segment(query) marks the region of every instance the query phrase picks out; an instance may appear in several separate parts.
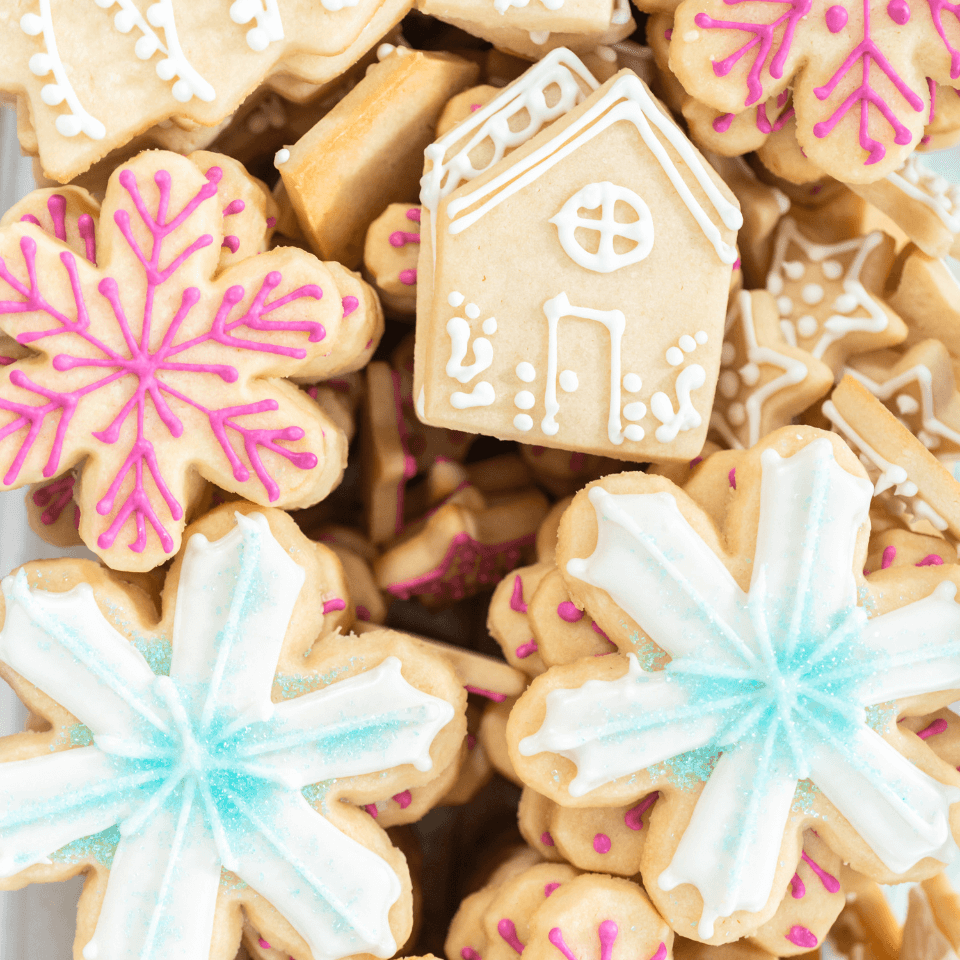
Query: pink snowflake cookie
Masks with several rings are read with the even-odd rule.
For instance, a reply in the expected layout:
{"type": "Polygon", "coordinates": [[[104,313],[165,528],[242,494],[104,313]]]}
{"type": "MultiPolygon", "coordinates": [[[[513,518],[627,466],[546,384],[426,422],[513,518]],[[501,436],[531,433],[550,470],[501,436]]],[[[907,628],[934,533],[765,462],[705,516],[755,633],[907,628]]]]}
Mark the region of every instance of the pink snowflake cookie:
{"type": "Polygon", "coordinates": [[[899,167],[920,141],[932,113],[932,98],[937,82],[956,87],[960,81],[960,25],[957,5],[939,0],[685,0],[678,8],[670,45],[670,65],[690,95],[718,110],[740,113],[792,89],[799,144],[810,160],[826,173],[846,182],[864,183],[877,181],[899,167]]]}
{"type": "Polygon", "coordinates": [[[293,509],[317,503],[340,480],[347,448],[342,434],[313,401],[287,380],[324,378],[352,366],[357,339],[348,327],[365,323],[368,297],[344,296],[339,265],[326,265],[299,249],[282,248],[255,257],[255,226],[245,223],[242,242],[229,223],[240,214],[235,167],[225,158],[222,166],[161,152],[144,153],[113,173],[95,227],[93,243],[80,249],[76,238],[59,239],[28,217],[0,228],[0,328],[30,354],[0,368],[0,485],[11,488],[48,480],[78,467],[74,497],[80,509],[80,537],[114,569],[148,571],[178,551],[182,528],[206,480],[254,502],[293,509]]]}

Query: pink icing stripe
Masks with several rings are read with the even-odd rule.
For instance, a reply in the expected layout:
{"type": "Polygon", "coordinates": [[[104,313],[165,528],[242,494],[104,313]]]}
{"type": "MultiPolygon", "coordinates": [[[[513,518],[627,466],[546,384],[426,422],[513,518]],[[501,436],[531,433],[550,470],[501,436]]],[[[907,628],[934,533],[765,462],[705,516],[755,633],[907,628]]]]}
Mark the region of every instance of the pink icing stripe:
{"type": "Polygon", "coordinates": [[[465,947],[461,949],[460,953],[462,960],[482,960],[481,956],[477,951],[470,947],[465,947]]]}
{"type": "Polygon", "coordinates": [[[266,950],[272,949],[270,943],[266,941],[263,937],[259,937],[258,942],[259,946],[263,949],[268,949],[266,950]]]}
{"type": "Polygon", "coordinates": [[[728,484],[732,489],[736,490],[736,468],[732,468],[729,472],[728,477],[728,484]]]}
{"type": "Polygon", "coordinates": [[[572,601],[562,601],[557,608],[557,613],[560,618],[567,622],[571,623],[578,622],[584,615],[582,611],[578,609],[572,601]]]}
{"type": "MultiPolygon", "coordinates": [[[[732,271],[736,271],[741,269],[742,263],[741,259],[739,256],[735,261],[732,267],[732,271]]],[[[699,459],[703,458],[699,458],[697,462],[699,462],[699,459]]]]}
{"type": "Polygon", "coordinates": [[[510,604],[510,608],[516,612],[526,614],[528,608],[523,595],[523,583],[520,575],[515,575],[510,604]]]}
{"type": "Polygon", "coordinates": [[[655,791],[643,799],[635,806],[626,812],[624,816],[624,822],[627,827],[632,830],[639,830],[643,828],[642,816],[655,802],[659,796],[659,792],[655,791]]]}
{"type": "Polygon", "coordinates": [[[942,718],[937,718],[925,728],[917,733],[918,738],[925,740],[929,738],[940,734],[947,730],[948,726],[947,721],[942,718]]]}
{"type": "Polygon", "coordinates": [[[410,790],[405,790],[393,796],[392,799],[399,805],[401,809],[405,809],[412,803],[412,796],[410,790]]]}
{"type": "Polygon", "coordinates": [[[389,242],[392,247],[399,248],[411,243],[420,244],[420,234],[411,232],[401,231],[395,231],[389,235],[389,242]]]}
{"type": "Polygon", "coordinates": [[[34,491],[32,498],[34,504],[39,507],[47,507],[40,515],[41,522],[45,525],[50,525],[58,521],[63,510],[72,498],[75,481],[73,474],[65,474],[56,480],[41,487],[34,491]]]}
{"type": "Polygon", "coordinates": [[[607,634],[599,627],[595,621],[591,621],[591,629],[607,642],[612,644],[612,642],[607,634]]]}
{"type": "Polygon", "coordinates": [[[537,651],[538,647],[536,640],[532,638],[527,643],[519,645],[516,649],[515,653],[518,659],[525,659],[537,651]]]}
{"type": "Polygon", "coordinates": [[[344,600],[340,598],[336,598],[328,601],[324,601],[322,611],[324,615],[334,612],[338,612],[346,609],[346,604],[344,600]]]}
{"type": "Polygon", "coordinates": [[[803,882],[798,873],[795,872],[790,882],[791,886],[791,894],[794,899],[800,899],[804,897],[806,890],[803,882]]]}
{"type": "Polygon", "coordinates": [[[914,565],[918,567],[931,566],[938,566],[943,564],[943,559],[941,556],[934,554],[929,554],[914,565]]]}
{"type": "MultiPolygon", "coordinates": [[[[689,462],[688,467],[691,469],[698,464],[702,462],[704,458],[702,456],[698,456],[693,459],[689,462]]],[[[733,269],[737,269],[737,265],[735,264],[733,269]]]]}
{"type": "Polygon", "coordinates": [[[551,847],[556,846],[551,834],[547,831],[545,831],[540,835],[540,840],[541,844],[551,847]]]}
{"type": "Polygon", "coordinates": [[[498,703],[502,702],[506,700],[506,695],[504,694],[478,687],[473,685],[465,684],[464,688],[467,692],[484,697],[498,703]]]}
{"type": "Polygon", "coordinates": [[[245,202],[241,199],[235,199],[226,206],[223,211],[223,216],[226,217],[236,215],[243,212],[245,209],[245,202]]]}
{"type": "Polygon", "coordinates": [[[405,285],[410,286],[416,285],[417,281],[417,270],[414,268],[410,269],[406,269],[400,272],[399,277],[400,282],[405,285]]]}
{"type": "Polygon", "coordinates": [[[497,927],[499,935],[515,952],[521,955],[525,947],[518,938],[514,922],[508,918],[501,918],[498,923],[497,927]]]}
{"type": "Polygon", "coordinates": [[[928,118],[928,124],[933,122],[935,114],[936,96],[937,85],[933,79],[927,76],[928,91],[929,91],[930,106],[928,118]]]}
{"type": "Polygon", "coordinates": [[[883,549],[881,563],[881,570],[888,569],[893,563],[897,554],[897,549],[894,545],[889,545],[883,549]]]}
{"type": "Polygon", "coordinates": [[[0,356],[0,366],[5,366],[10,365],[16,362],[16,358],[7,356],[0,356]]]}
{"type": "Polygon", "coordinates": [[[545,885],[544,890],[544,894],[545,898],[549,898],[555,890],[559,888],[561,884],[557,882],[552,882],[545,885]]]}
{"type": "Polygon", "coordinates": [[[240,245],[240,242],[239,238],[233,235],[226,235],[224,238],[221,246],[226,248],[233,254],[237,253],[240,245]]]}
{"type": "Polygon", "coordinates": [[[359,305],[359,299],[354,296],[347,296],[342,298],[343,318],[347,317],[355,311],[359,305]]]}
{"type": "Polygon", "coordinates": [[[597,833],[593,839],[593,849],[599,854],[605,854],[610,851],[612,844],[609,836],[602,833],[597,833]]]}
{"type": "Polygon", "coordinates": [[[802,851],[801,858],[817,876],[826,890],[830,893],[837,893],[840,889],[840,884],[837,878],[825,871],[804,851],[802,851]]]}
{"type": "Polygon", "coordinates": [[[785,936],[786,939],[797,946],[809,949],[816,947],[819,942],[814,934],[806,927],[799,925],[794,925],[785,936]]]}
{"type": "Polygon", "coordinates": [[[367,804],[362,807],[372,818],[376,819],[378,816],[378,812],[377,808],[375,804],[367,804]]]}
{"type": "Polygon", "coordinates": [[[718,133],[723,133],[727,132],[732,124],[736,116],[732,113],[726,113],[715,118],[712,124],[714,130],[718,133]]]}

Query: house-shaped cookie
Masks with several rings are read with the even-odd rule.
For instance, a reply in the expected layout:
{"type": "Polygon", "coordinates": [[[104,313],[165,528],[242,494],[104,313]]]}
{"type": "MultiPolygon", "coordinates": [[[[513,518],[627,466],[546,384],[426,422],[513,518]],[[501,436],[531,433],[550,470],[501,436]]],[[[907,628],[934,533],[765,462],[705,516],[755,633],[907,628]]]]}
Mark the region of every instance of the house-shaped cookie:
{"type": "Polygon", "coordinates": [[[698,455],[705,439],[718,370],[731,268],[738,257],[734,241],[742,219],[734,196],[632,71],[624,70],[508,156],[446,194],[436,205],[419,261],[416,374],[417,414],[425,423],[542,445],[639,461],[682,460],[698,455]]]}

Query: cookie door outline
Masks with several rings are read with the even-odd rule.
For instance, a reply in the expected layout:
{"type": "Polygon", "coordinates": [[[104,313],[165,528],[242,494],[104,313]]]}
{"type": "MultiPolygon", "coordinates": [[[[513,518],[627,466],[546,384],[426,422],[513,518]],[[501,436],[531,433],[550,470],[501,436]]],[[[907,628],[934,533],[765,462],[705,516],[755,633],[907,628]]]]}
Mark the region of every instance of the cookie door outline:
{"type": "Polygon", "coordinates": [[[626,325],[625,314],[619,310],[602,310],[572,305],[564,291],[544,303],[543,309],[547,319],[548,331],[548,350],[546,383],[544,393],[545,416],[541,422],[541,430],[548,436],[554,436],[559,430],[559,424],[555,418],[561,407],[557,398],[558,335],[559,321],[567,316],[597,321],[606,328],[610,336],[610,402],[608,418],[608,438],[611,443],[619,445],[623,442],[624,436],[621,430],[620,405],[621,353],[622,341],[626,325]]]}

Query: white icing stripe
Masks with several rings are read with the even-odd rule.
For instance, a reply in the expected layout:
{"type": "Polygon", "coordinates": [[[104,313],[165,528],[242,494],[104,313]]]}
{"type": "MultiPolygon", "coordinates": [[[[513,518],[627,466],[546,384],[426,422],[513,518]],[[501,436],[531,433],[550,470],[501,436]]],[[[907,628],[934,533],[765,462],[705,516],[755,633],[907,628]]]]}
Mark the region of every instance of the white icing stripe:
{"type": "Polygon", "coordinates": [[[908,496],[916,493],[916,485],[910,481],[906,469],[886,459],[859,434],[839,412],[832,400],[826,400],[822,406],[822,412],[847,441],[854,445],[861,455],[865,456],[879,474],[874,485],[874,496],[894,487],[898,493],[904,484],[910,484],[910,492],[904,492],[908,496]]]}
{"type": "Polygon", "coordinates": [[[707,380],[704,368],[699,364],[691,364],[678,374],[675,385],[678,405],[676,413],[673,409],[672,403],[664,392],[658,390],[650,399],[650,411],[662,424],[655,432],[656,439],[662,443],[671,443],[680,431],[685,431],[699,427],[703,420],[692,403],[691,392],[703,386],[707,380]]]}
{"type": "Polygon", "coordinates": [[[237,24],[244,25],[255,19],[256,26],[247,31],[246,38],[249,47],[256,51],[263,51],[270,43],[284,39],[284,31],[277,0],[233,0],[230,9],[230,17],[237,24]]]}
{"type": "Polygon", "coordinates": [[[494,403],[496,399],[496,394],[492,385],[487,381],[479,381],[470,393],[459,391],[454,392],[450,399],[451,405],[457,409],[467,409],[480,406],[488,406],[494,403]]]}
{"type": "Polygon", "coordinates": [[[655,127],[679,155],[706,194],[709,201],[728,229],[738,230],[744,223],[738,207],[726,199],[716,185],[690,142],[657,106],[638,77],[628,74],[617,79],[610,89],[561,134],[484,184],[448,203],[449,233],[458,234],[474,224],[492,209],[536,180],[548,170],[613,124],[623,120],[633,123],[722,262],[732,264],[737,258],[736,247],[722,240],[719,230],[693,195],[651,125],[655,127]]]}
{"type": "Polygon", "coordinates": [[[477,375],[491,366],[493,360],[493,347],[489,340],[484,337],[478,337],[473,342],[475,362],[467,366],[462,365],[470,344],[471,329],[469,322],[461,317],[452,317],[445,326],[451,341],[451,357],[445,368],[447,375],[456,379],[461,383],[467,383],[477,375]]]}
{"type": "Polygon", "coordinates": [[[926,167],[915,155],[911,155],[902,168],[887,175],[888,182],[913,200],[922,204],[931,210],[951,233],[956,234],[960,231],[960,208],[956,186],[926,167]]]}

